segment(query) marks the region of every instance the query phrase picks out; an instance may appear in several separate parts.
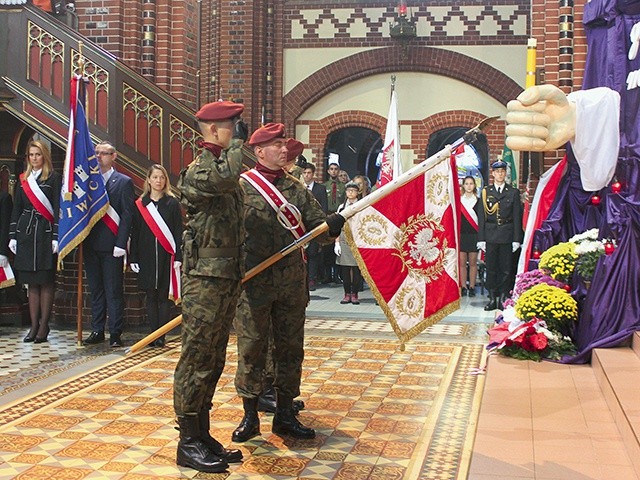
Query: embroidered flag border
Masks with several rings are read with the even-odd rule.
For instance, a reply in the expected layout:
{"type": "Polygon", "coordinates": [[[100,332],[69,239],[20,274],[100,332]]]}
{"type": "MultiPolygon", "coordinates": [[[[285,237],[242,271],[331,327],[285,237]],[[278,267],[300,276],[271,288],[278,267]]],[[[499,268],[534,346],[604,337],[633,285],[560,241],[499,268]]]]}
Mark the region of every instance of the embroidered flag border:
{"type": "Polygon", "coordinates": [[[460,289],[458,283],[458,256],[459,246],[460,200],[456,166],[454,156],[446,156],[417,177],[353,216],[345,224],[345,235],[365,279],[403,346],[409,340],[456,310],[460,308],[460,289]]]}

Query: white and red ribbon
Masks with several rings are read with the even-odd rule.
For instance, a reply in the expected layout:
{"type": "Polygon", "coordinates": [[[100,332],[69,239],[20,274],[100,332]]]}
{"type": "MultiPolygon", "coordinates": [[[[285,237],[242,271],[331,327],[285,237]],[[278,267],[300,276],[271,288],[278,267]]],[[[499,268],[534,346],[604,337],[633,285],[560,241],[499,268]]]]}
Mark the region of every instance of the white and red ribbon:
{"type": "Polygon", "coordinates": [[[461,202],[461,211],[464,216],[470,224],[475,231],[479,231],[478,218],[477,214],[473,208],[469,208],[464,202],[461,202]]]}
{"type": "Polygon", "coordinates": [[[15,278],[12,270],[9,264],[5,267],[0,268],[0,289],[8,287],[15,285],[15,278]]]}
{"type": "Polygon", "coordinates": [[[102,219],[112,233],[117,236],[120,222],[120,216],[110,204],[108,208],[102,219]]]}
{"type": "Polygon", "coordinates": [[[173,300],[176,304],[180,303],[181,297],[180,267],[175,265],[175,257],[177,249],[176,243],[169,227],[163,219],[155,205],[151,202],[145,207],[139,198],[135,203],[145,222],[160,244],[171,257],[169,292],[169,299],[173,300]]]}
{"type": "Polygon", "coordinates": [[[20,179],[23,190],[29,199],[34,208],[45,218],[52,224],[54,223],[54,214],[52,204],[41,189],[35,178],[30,175],[26,180],[24,173],[20,175],[20,179]]]}
{"type": "Polygon", "coordinates": [[[298,239],[306,233],[305,227],[297,211],[292,208],[293,207],[275,186],[268,181],[265,177],[256,170],[252,169],[240,175],[253,186],[265,199],[274,210],[279,219],[285,221],[287,229],[291,231],[295,238],[298,239]]]}

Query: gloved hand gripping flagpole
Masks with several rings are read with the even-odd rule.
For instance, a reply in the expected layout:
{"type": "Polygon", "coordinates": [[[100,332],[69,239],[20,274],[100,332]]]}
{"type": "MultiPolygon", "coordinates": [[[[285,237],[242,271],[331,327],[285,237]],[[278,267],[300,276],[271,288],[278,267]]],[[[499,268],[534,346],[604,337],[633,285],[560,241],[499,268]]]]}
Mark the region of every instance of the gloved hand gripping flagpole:
{"type": "MultiPolygon", "coordinates": [[[[346,220],[385,197],[398,188],[408,183],[415,178],[439,163],[444,158],[448,158],[455,149],[464,143],[469,144],[476,140],[477,135],[499,117],[488,117],[467,132],[460,138],[452,144],[445,147],[441,150],[406,172],[340,212],[346,220]]],[[[281,259],[305,245],[315,238],[329,229],[329,225],[324,222],[247,272],[242,280],[243,284],[281,259]]],[[[134,353],[156,339],[170,331],[181,323],[183,315],[180,315],[129,348],[126,353],[134,353]]]]}

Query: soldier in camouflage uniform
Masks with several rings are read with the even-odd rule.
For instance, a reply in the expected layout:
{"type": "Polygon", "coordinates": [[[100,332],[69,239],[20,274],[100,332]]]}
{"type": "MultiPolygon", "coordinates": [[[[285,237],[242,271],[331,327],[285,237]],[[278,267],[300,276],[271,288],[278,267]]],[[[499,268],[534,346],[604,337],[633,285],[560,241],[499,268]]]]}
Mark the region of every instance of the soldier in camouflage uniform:
{"type": "MultiPolygon", "coordinates": [[[[293,398],[299,395],[303,357],[305,311],[309,298],[306,282],[306,269],[301,253],[294,252],[245,283],[244,295],[248,304],[248,314],[238,319],[242,324],[238,338],[238,368],[235,381],[237,392],[243,398],[244,417],[232,437],[234,441],[243,442],[261,433],[257,412],[258,398],[263,388],[263,375],[268,345],[268,333],[271,326],[275,347],[273,351],[275,374],[274,384],[277,398],[272,432],[299,438],[313,438],[316,432],[297,421],[293,407],[293,398]]],[[[249,143],[253,147],[258,160],[257,168],[243,175],[241,182],[245,195],[245,227],[247,234],[245,243],[246,269],[250,269],[291,243],[294,239],[293,233],[282,226],[275,211],[256,186],[256,179],[268,188],[275,187],[287,203],[295,206],[307,232],[326,221],[330,229],[318,238],[320,242],[329,242],[339,234],[345,219],[337,214],[327,218],[309,190],[299,182],[284,173],[283,168],[288,162],[284,124],[268,124],[254,132],[249,143]]]]}
{"type": "Polygon", "coordinates": [[[182,352],[176,368],[174,382],[174,407],[180,431],[180,438],[177,450],[177,464],[205,472],[218,473],[226,470],[229,463],[242,461],[242,453],[238,450],[227,450],[209,434],[212,397],[224,366],[230,327],[234,317],[241,286],[242,271],[241,248],[245,236],[243,224],[243,193],[239,183],[242,161],[241,148],[247,137],[247,126],[238,119],[244,108],[242,104],[230,102],[215,102],[203,106],[196,115],[204,140],[200,145],[204,150],[180,175],[178,186],[187,215],[187,223],[183,236],[182,313],[182,352]]]}

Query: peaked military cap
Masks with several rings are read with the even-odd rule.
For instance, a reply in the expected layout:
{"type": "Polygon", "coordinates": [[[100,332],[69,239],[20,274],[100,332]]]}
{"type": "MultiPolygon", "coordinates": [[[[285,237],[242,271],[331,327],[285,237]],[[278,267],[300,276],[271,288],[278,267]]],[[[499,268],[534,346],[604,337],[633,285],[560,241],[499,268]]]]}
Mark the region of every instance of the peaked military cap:
{"type": "Polygon", "coordinates": [[[505,169],[507,168],[507,164],[503,161],[502,160],[498,160],[491,164],[491,168],[494,169],[501,169],[499,168],[505,169]]]}
{"type": "Polygon", "coordinates": [[[244,110],[244,104],[227,101],[216,101],[218,102],[213,102],[203,105],[196,114],[196,118],[200,121],[206,122],[209,121],[220,121],[234,118],[235,117],[241,115],[244,110]]]}
{"type": "Polygon", "coordinates": [[[285,138],[285,126],[281,123],[268,123],[263,126],[257,129],[251,136],[249,141],[249,145],[254,146],[266,143],[271,141],[275,139],[285,138]]]}

